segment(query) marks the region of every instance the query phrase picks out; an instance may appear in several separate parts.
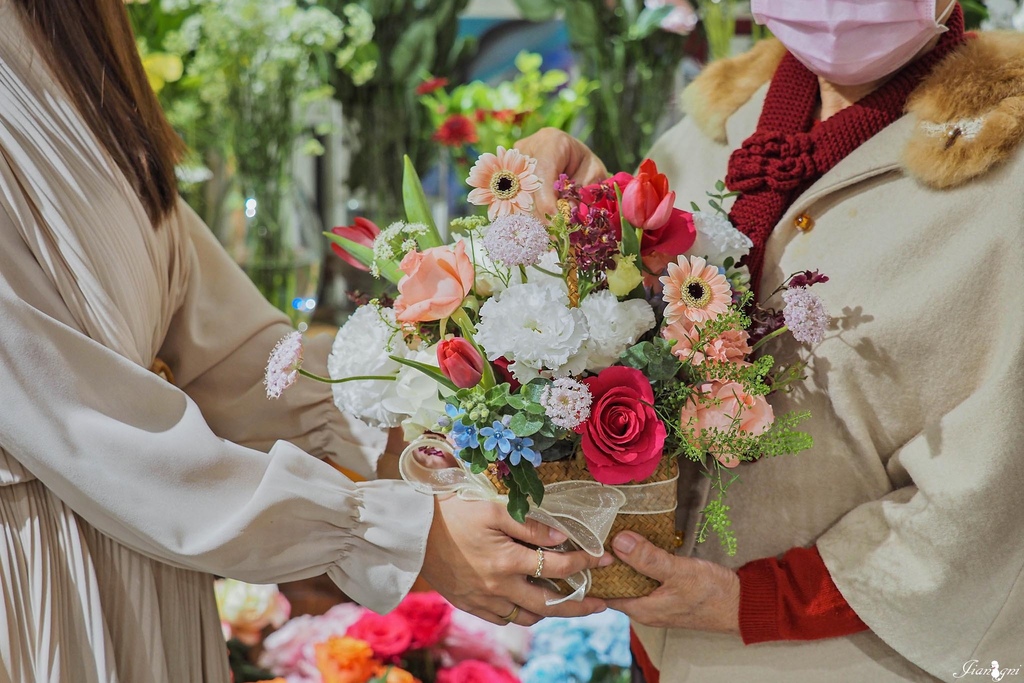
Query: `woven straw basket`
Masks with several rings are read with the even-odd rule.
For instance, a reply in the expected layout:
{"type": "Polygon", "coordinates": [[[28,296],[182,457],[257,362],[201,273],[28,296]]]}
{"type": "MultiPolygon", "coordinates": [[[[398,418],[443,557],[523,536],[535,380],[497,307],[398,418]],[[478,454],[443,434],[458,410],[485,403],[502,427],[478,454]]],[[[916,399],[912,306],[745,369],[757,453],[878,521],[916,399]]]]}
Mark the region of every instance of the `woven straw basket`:
{"type": "MultiPolygon", "coordinates": [[[[591,570],[592,582],[588,595],[600,598],[621,598],[646,596],[658,587],[659,583],[635,571],[632,567],[617,560],[613,565],[591,570]]],[[[615,556],[611,549],[611,542],[620,531],[630,530],[646,538],[655,545],[669,552],[674,552],[679,545],[675,522],[675,511],[652,514],[617,514],[605,544],[605,550],[615,556]]],[[[539,477],[545,485],[562,481],[594,481],[581,456],[562,461],[544,463],[538,469],[539,477]]],[[[639,483],[646,484],[674,479],[678,473],[677,458],[664,458],[653,476],[639,483]]],[[[676,507],[677,490],[673,487],[662,487],[660,495],[666,500],[650,501],[653,509],[667,509],[676,507]]],[[[501,493],[505,493],[508,489],[491,477],[501,493]]],[[[573,591],[566,583],[558,582],[566,593],[573,591]]]]}

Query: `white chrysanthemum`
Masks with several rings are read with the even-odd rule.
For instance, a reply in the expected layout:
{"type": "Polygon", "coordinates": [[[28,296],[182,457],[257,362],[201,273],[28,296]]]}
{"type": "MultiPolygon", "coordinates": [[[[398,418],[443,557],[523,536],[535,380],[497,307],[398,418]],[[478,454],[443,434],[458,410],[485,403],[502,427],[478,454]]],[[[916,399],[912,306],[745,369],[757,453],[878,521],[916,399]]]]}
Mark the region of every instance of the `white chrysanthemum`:
{"type": "Polygon", "coordinates": [[[507,267],[530,266],[538,263],[542,255],[549,250],[550,240],[547,229],[543,223],[530,214],[513,214],[495,219],[486,230],[483,239],[484,245],[491,259],[507,267]]]}
{"type": "Polygon", "coordinates": [[[540,397],[540,402],[553,424],[559,427],[570,430],[575,428],[589,418],[593,396],[587,386],[571,378],[558,378],[551,385],[545,388],[540,397]]]}
{"type": "MultiPolygon", "coordinates": [[[[366,305],[357,309],[337,334],[328,361],[328,370],[332,380],[356,376],[398,376],[403,366],[391,359],[389,355],[404,357],[409,356],[409,350],[401,335],[396,332],[397,327],[394,310],[366,305]]],[[[367,381],[355,381],[332,385],[334,401],[339,409],[377,427],[395,427],[407,416],[385,409],[385,402],[396,395],[398,381],[371,380],[367,381]]]]}
{"type": "Polygon", "coordinates": [[[749,237],[737,230],[726,217],[718,213],[700,212],[692,213],[696,232],[696,240],[688,253],[703,257],[711,264],[718,266],[723,266],[727,258],[731,257],[734,264],[749,253],[752,243],[749,237]]]}
{"type": "Polygon", "coordinates": [[[647,301],[635,299],[620,302],[608,289],[589,294],[581,303],[581,308],[585,314],[590,335],[581,352],[585,359],[570,364],[575,365],[581,362],[585,369],[597,372],[615,364],[623,352],[637,341],[640,336],[655,326],[656,321],[652,307],[647,301]]]}
{"type": "Polygon", "coordinates": [[[275,399],[280,397],[284,390],[291,386],[297,380],[302,360],[302,336],[300,331],[293,331],[281,339],[275,346],[271,353],[266,367],[264,383],[268,398],[275,399]]]}
{"type": "Polygon", "coordinates": [[[806,288],[792,288],[783,292],[782,297],[786,305],[783,312],[785,322],[793,336],[799,341],[809,344],[817,344],[823,340],[831,319],[822,300],[817,295],[806,288]]]}
{"type": "Polygon", "coordinates": [[[581,349],[589,334],[584,313],[579,309],[569,309],[565,293],[558,288],[538,283],[529,283],[512,287],[484,303],[480,311],[480,321],[476,340],[485,350],[490,361],[504,356],[514,361],[510,368],[519,381],[524,382],[536,377],[541,370],[557,370],[581,349]]]}
{"type": "MultiPolygon", "coordinates": [[[[381,400],[382,406],[386,411],[405,417],[401,423],[406,441],[412,441],[425,431],[433,427],[445,412],[445,402],[438,398],[439,383],[418,370],[404,365],[399,372],[393,392],[381,400]]],[[[435,345],[412,352],[406,357],[411,360],[437,367],[437,353],[435,345]]]]}

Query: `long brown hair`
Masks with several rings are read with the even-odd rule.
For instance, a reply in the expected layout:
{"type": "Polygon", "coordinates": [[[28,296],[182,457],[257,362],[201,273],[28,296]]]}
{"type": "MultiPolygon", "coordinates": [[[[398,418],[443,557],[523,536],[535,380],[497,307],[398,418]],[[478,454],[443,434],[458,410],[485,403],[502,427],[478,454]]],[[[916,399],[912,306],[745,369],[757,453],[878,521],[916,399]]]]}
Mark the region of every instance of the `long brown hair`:
{"type": "Polygon", "coordinates": [[[175,208],[177,190],[174,168],[183,151],[183,143],[167,121],[149,84],[137,50],[127,11],[122,0],[14,0],[29,27],[34,41],[50,68],[64,87],[91,130],[108,152],[134,188],[152,223],[156,225],[175,208]]]}

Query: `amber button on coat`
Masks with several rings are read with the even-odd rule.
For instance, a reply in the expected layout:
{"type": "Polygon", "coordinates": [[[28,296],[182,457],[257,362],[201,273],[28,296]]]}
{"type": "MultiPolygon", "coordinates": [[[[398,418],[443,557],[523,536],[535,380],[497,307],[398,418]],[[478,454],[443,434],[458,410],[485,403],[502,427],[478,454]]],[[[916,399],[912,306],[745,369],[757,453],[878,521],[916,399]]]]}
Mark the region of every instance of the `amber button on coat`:
{"type": "Polygon", "coordinates": [[[803,213],[794,218],[794,226],[799,230],[803,232],[810,232],[814,227],[814,220],[807,213],[803,213]]]}

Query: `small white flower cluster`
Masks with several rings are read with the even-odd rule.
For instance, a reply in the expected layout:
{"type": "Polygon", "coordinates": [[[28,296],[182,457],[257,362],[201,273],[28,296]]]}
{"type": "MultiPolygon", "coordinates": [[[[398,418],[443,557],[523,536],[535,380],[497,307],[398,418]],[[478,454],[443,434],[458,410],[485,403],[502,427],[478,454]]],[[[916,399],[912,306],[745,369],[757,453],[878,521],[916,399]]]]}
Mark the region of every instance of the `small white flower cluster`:
{"type": "Polygon", "coordinates": [[[433,425],[444,412],[444,404],[437,396],[437,383],[419,371],[396,362],[390,355],[436,366],[436,347],[410,349],[400,333],[393,309],[366,305],[357,309],[337,334],[328,361],[328,370],[332,379],[360,376],[394,376],[395,380],[361,380],[332,385],[334,400],[339,409],[356,417],[373,426],[391,428],[403,423],[410,437],[433,425]]]}
{"type": "Polygon", "coordinates": [[[492,361],[503,356],[513,361],[509,369],[520,382],[527,382],[543,374],[558,377],[579,374],[586,370],[598,371],[614,364],[621,354],[643,334],[655,325],[655,316],[649,304],[641,300],[620,301],[609,291],[596,292],[585,298],[579,308],[569,309],[565,289],[545,282],[532,282],[507,289],[486,302],[481,308],[477,339],[492,361]]]}
{"type": "Polygon", "coordinates": [[[512,214],[495,219],[487,229],[483,239],[484,245],[491,259],[507,267],[530,266],[537,264],[550,247],[550,239],[545,225],[531,214],[512,214]]]}
{"type": "Polygon", "coordinates": [[[293,331],[281,339],[271,352],[265,372],[264,382],[268,398],[275,399],[280,397],[285,389],[294,384],[298,377],[298,369],[302,361],[302,336],[300,331],[293,331]]]}
{"type": "Polygon", "coordinates": [[[786,305],[783,312],[784,320],[794,338],[801,342],[809,344],[817,344],[823,340],[831,319],[822,300],[807,288],[791,288],[783,292],[782,297],[786,305]]]}
{"type": "Polygon", "coordinates": [[[370,268],[371,274],[375,277],[380,277],[378,261],[399,261],[410,251],[417,248],[416,237],[423,234],[428,230],[425,225],[418,223],[407,223],[400,221],[391,224],[377,235],[373,243],[373,262],[370,268]]]}
{"type": "Polygon", "coordinates": [[[572,430],[587,420],[590,415],[593,397],[587,386],[571,378],[558,378],[541,393],[540,402],[553,424],[564,429],[572,430]]]}

